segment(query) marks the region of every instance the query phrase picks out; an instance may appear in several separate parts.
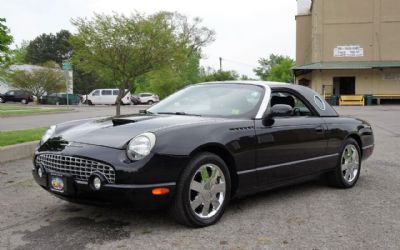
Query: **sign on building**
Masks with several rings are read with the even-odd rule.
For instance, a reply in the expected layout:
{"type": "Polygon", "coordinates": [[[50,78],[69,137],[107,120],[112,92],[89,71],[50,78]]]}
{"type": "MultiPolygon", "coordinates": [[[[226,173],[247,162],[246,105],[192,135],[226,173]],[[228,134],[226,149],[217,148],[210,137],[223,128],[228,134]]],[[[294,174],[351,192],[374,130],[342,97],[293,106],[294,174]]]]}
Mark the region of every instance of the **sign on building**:
{"type": "Polygon", "coordinates": [[[362,47],[358,45],[346,45],[344,46],[338,46],[333,50],[334,57],[363,57],[364,55],[364,51],[362,47]]]}
{"type": "Polygon", "coordinates": [[[400,74],[396,73],[385,73],[383,76],[383,80],[394,80],[399,81],[400,79],[400,74]]]}

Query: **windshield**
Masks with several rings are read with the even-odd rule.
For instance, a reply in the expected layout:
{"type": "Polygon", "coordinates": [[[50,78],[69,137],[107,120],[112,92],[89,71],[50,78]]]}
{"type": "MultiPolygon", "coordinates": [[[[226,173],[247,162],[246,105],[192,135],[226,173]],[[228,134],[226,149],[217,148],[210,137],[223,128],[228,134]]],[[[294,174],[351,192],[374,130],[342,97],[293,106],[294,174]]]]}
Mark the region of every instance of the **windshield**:
{"type": "Polygon", "coordinates": [[[260,86],[244,84],[202,84],[188,87],[175,93],[151,108],[147,110],[148,112],[162,114],[192,115],[211,116],[241,118],[254,118],[262,101],[264,94],[264,88],[260,86]]]}

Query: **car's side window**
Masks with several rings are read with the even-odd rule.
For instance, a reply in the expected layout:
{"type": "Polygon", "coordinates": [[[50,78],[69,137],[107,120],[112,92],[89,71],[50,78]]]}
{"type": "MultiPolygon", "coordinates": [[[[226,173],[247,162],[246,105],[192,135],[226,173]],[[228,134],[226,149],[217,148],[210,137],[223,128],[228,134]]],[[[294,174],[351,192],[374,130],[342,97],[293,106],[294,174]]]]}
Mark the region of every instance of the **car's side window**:
{"type": "Polygon", "coordinates": [[[113,95],[116,96],[119,94],[119,90],[113,90],[113,95]]]}
{"type": "Polygon", "coordinates": [[[271,107],[277,104],[285,104],[291,106],[293,109],[292,116],[312,116],[313,114],[311,110],[306,103],[305,103],[299,98],[296,95],[289,92],[283,91],[273,91],[271,95],[270,105],[271,107]]]}
{"type": "Polygon", "coordinates": [[[105,95],[112,95],[112,90],[102,90],[102,93],[100,93],[104,96],[105,95]]]}
{"type": "Polygon", "coordinates": [[[100,94],[100,92],[101,91],[97,90],[93,92],[92,96],[99,96],[100,94]]]}

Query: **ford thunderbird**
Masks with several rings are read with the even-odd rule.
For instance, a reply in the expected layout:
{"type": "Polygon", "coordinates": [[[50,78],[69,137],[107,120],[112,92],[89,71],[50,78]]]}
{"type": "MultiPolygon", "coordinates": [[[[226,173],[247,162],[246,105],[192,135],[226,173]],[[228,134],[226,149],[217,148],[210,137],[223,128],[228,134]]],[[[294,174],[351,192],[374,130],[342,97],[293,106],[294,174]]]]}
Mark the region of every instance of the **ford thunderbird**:
{"type": "Polygon", "coordinates": [[[100,204],[127,203],[140,208],[168,208],[172,216],[180,223],[194,227],[203,227],[217,222],[221,217],[229,201],[233,198],[322,177],[338,188],[352,188],[359,178],[362,161],[368,158],[373,152],[374,140],[372,129],[368,122],[350,117],[342,117],[317,93],[309,88],[298,85],[256,81],[231,81],[204,83],[189,86],[173,94],[157,104],[137,114],[114,117],[97,118],[65,122],[49,128],[39,143],[34,156],[33,176],[38,184],[53,195],[70,202],[100,204]]]}

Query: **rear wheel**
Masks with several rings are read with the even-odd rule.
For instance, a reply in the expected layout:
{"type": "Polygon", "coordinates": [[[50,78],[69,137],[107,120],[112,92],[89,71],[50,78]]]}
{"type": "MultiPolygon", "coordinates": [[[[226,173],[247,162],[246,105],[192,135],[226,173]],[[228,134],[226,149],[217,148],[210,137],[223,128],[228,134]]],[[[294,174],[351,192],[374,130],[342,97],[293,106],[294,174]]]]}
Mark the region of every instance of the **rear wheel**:
{"type": "Polygon", "coordinates": [[[335,171],[331,173],[329,177],[331,184],[337,187],[342,188],[350,188],[354,186],[358,180],[360,174],[361,168],[361,153],[360,148],[357,142],[354,139],[350,138],[345,141],[340,152],[340,158],[337,165],[335,171]]]}
{"type": "Polygon", "coordinates": [[[150,100],[146,103],[149,105],[155,104],[154,103],[154,101],[150,100]]]}
{"type": "Polygon", "coordinates": [[[194,157],[187,167],[184,171],[177,185],[177,193],[173,204],[171,207],[171,213],[177,222],[193,227],[202,227],[211,225],[217,222],[221,217],[230,198],[231,184],[229,171],[224,161],[216,155],[211,153],[203,153],[194,157]]]}

